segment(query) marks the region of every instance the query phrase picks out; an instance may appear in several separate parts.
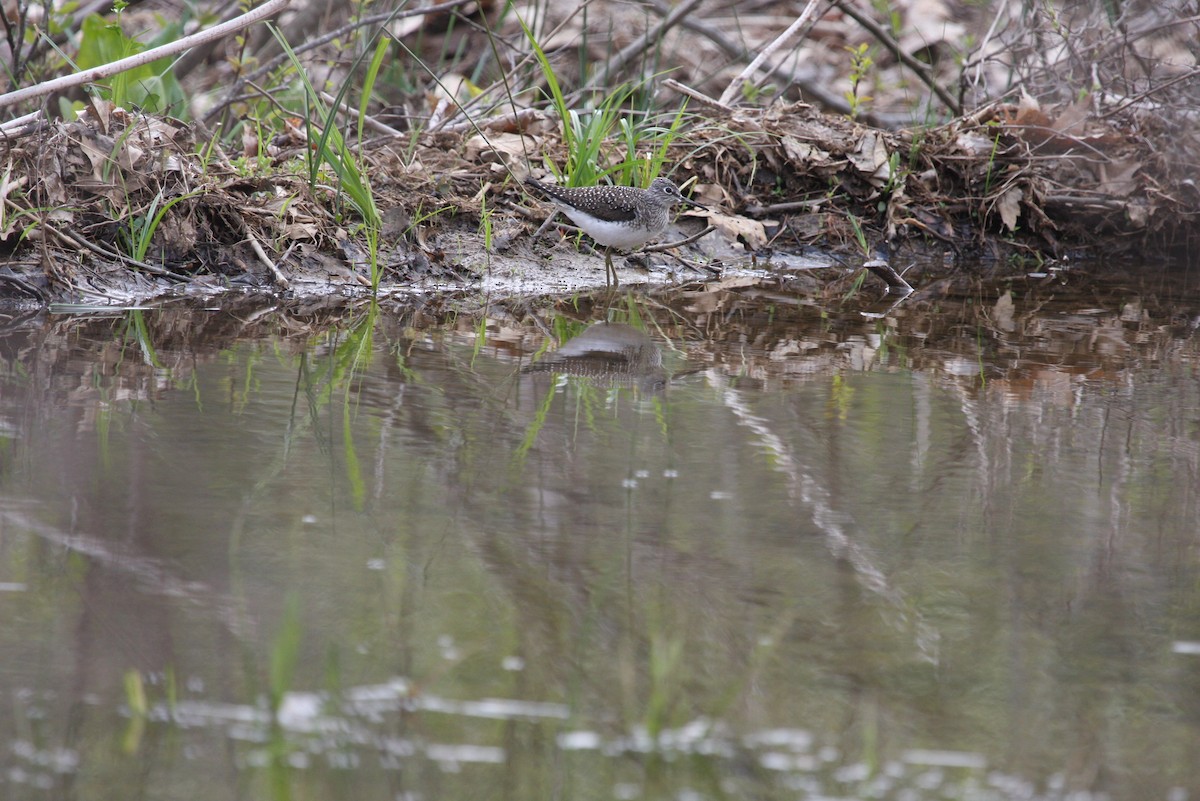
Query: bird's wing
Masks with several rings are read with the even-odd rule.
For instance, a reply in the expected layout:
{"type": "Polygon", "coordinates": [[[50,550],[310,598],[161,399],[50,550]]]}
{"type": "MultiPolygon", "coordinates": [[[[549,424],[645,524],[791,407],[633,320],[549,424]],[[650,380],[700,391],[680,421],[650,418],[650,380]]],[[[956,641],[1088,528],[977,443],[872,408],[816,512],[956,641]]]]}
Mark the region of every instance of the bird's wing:
{"type": "Polygon", "coordinates": [[[624,191],[626,187],[587,187],[566,191],[561,187],[539,183],[534,185],[563,207],[578,209],[597,219],[612,222],[629,222],[636,218],[636,190],[624,191]]]}

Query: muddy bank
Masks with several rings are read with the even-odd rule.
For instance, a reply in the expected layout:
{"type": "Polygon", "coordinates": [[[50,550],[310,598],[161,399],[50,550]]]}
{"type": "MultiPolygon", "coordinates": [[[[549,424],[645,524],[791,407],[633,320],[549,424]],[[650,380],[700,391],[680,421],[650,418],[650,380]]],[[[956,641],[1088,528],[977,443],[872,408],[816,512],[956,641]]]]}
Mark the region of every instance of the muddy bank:
{"type": "MultiPolygon", "coordinates": [[[[1152,154],[1146,141],[1101,130],[1084,138],[1058,133],[1041,143],[1057,155],[1035,154],[1029,111],[1001,109],[925,133],[918,149],[912,132],[887,133],[798,106],[767,112],[740,111],[683,133],[673,175],[713,211],[684,213],[669,234],[672,242],[712,226],[710,234],[681,249],[629,261],[621,267],[625,282],[662,282],[829,265],[858,266],[864,259],[853,228],[860,225],[874,249],[886,249],[894,260],[952,269],[963,255],[1021,273],[1048,261],[1136,253],[1153,261],[1190,252],[1199,194],[1162,150],[1152,154]],[[911,168],[898,168],[900,155],[911,160],[911,168]]],[[[359,293],[370,289],[367,248],[358,219],[330,185],[313,186],[298,171],[301,142],[281,150],[270,163],[233,158],[197,126],[126,112],[96,101],[79,122],[50,124],[4,144],[10,166],[0,292],[29,300],[130,300],[181,291],[209,293],[233,289],[300,293],[359,293]]],[[[395,141],[376,141],[367,153],[373,190],[384,219],[379,251],[383,290],[480,288],[508,294],[571,291],[602,283],[604,261],[562,227],[534,243],[531,234],[552,210],[524,192],[512,176],[526,172],[525,155],[561,151],[551,117],[529,113],[514,131],[503,118],[470,132],[436,134],[403,154],[395,141]]]]}

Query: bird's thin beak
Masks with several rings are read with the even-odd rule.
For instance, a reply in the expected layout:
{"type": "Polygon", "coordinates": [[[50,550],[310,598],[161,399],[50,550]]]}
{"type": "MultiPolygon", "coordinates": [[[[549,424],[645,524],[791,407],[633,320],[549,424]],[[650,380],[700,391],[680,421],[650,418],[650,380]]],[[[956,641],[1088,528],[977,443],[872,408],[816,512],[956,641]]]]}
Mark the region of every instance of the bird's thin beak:
{"type": "Polygon", "coordinates": [[[681,195],[680,197],[682,202],[688,205],[707,211],[708,209],[707,207],[691,199],[681,195]]]}

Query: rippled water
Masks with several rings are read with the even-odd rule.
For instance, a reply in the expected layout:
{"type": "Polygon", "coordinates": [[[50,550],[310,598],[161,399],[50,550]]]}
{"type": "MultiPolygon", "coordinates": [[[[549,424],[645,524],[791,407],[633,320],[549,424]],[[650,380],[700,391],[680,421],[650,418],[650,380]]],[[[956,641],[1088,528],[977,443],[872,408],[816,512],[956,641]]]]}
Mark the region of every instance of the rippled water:
{"type": "Polygon", "coordinates": [[[275,309],[253,300],[212,311],[171,304],[140,310],[5,314],[0,412],[0,699],[7,724],[0,754],[0,796],[42,799],[348,798],[435,799],[1200,798],[1200,345],[1200,289],[1184,278],[1156,273],[1133,283],[1058,276],[916,298],[893,308],[753,282],[476,307],[433,299],[275,309]]]}

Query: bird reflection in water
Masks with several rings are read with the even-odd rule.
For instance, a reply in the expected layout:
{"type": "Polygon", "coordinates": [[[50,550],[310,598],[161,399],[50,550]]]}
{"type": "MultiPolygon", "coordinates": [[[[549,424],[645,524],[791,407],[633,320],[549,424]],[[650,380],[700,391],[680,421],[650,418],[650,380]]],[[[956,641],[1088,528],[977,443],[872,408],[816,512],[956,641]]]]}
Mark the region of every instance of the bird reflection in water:
{"type": "Polygon", "coordinates": [[[662,350],[643,332],[626,324],[602,322],[594,324],[536,363],[523,368],[524,373],[552,373],[584,377],[595,385],[609,387],[635,387],[644,392],[659,393],[666,387],[667,377],[662,361],[662,350]]]}

